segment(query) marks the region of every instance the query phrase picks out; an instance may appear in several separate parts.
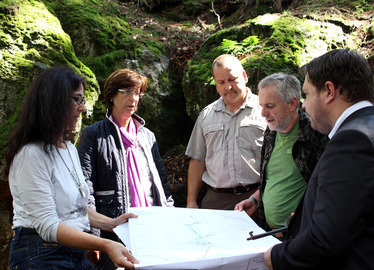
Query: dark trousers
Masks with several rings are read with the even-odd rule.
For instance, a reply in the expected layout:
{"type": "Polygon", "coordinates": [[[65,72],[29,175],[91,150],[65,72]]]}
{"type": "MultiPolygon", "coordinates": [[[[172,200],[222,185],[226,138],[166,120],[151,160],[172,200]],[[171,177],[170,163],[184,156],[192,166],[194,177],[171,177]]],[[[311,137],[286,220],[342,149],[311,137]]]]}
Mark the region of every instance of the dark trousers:
{"type": "Polygon", "coordinates": [[[9,270],[18,269],[32,270],[41,269],[70,269],[93,270],[93,267],[86,257],[86,251],[71,248],[55,243],[51,243],[44,241],[34,229],[22,228],[16,228],[14,231],[15,234],[11,241],[10,247],[9,264],[9,270]]]}
{"type": "Polygon", "coordinates": [[[96,265],[95,266],[95,270],[113,270],[117,269],[117,268],[107,254],[102,252],[101,254],[99,263],[96,265]]]}
{"type": "MultiPolygon", "coordinates": [[[[201,203],[201,208],[210,209],[233,210],[234,210],[236,204],[242,201],[243,200],[247,199],[257,190],[257,186],[255,188],[244,193],[240,194],[228,193],[224,193],[216,192],[208,188],[206,193],[201,203]]],[[[257,224],[258,218],[258,213],[257,209],[256,211],[251,217],[257,224]]]]}

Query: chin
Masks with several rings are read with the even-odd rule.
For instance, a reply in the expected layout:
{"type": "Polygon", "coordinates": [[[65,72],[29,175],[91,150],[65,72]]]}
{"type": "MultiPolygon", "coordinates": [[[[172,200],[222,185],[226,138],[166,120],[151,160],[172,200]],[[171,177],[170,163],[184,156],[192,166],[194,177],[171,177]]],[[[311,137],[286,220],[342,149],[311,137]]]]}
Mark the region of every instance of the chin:
{"type": "Polygon", "coordinates": [[[270,130],[275,131],[273,130],[277,131],[277,126],[276,125],[272,123],[268,123],[268,126],[270,130]]]}
{"type": "Polygon", "coordinates": [[[315,124],[313,123],[315,122],[311,122],[311,127],[315,130],[323,134],[327,134],[329,132],[324,132],[322,128],[319,126],[315,124]]]}
{"type": "Polygon", "coordinates": [[[74,131],[76,128],[77,124],[75,121],[75,123],[70,126],[69,125],[68,131],[74,131]]]}

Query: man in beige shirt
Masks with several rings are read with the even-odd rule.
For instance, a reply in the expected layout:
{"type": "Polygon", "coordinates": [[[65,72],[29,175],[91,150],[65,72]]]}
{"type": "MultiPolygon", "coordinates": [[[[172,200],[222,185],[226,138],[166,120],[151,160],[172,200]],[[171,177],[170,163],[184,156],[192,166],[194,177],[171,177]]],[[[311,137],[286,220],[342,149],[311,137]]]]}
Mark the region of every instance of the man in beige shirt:
{"type": "Polygon", "coordinates": [[[266,122],[262,117],[257,95],[252,94],[251,90],[246,85],[248,79],[245,71],[239,60],[232,55],[224,54],[215,59],[212,66],[212,72],[220,98],[203,109],[196,122],[185,154],[191,157],[188,174],[188,185],[187,208],[198,208],[197,198],[204,181],[207,185],[207,191],[201,203],[201,208],[234,210],[235,205],[243,199],[247,198],[258,188],[259,178],[260,157],[264,131],[266,127],[266,122]]]}

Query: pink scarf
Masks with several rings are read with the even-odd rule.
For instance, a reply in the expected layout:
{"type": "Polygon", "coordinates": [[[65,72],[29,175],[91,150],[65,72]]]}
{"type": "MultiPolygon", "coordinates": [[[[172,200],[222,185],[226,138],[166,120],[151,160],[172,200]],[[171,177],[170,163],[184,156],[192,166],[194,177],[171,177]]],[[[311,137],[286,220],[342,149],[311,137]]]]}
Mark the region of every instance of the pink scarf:
{"type": "Polygon", "coordinates": [[[137,130],[135,124],[131,116],[129,123],[129,132],[116,121],[112,114],[112,118],[119,128],[121,134],[121,138],[125,148],[127,152],[127,159],[126,157],[127,165],[128,179],[129,187],[131,202],[131,207],[142,207],[149,206],[147,200],[143,186],[142,187],[138,166],[136,161],[135,150],[137,146],[137,130]]]}

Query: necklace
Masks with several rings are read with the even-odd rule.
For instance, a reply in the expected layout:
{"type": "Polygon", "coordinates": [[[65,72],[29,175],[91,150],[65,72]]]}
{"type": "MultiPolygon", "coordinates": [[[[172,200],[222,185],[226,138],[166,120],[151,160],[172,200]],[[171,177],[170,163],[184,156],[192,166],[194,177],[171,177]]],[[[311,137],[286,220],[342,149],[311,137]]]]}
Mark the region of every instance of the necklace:
{"type": "Polygon", "coordinates": [[[68,170],[79,191],[82,197],[85,197],[85,193],[78,176],[74,163],[72,158],[68,147],[66,143],[65,145],[68,151],[69,156],[73,166],[74,170],[75,171],[70,170],[60,152],[59,151],[59,150],[56,146],[56,149],[63,162],[65,166],[68,170]]]}

